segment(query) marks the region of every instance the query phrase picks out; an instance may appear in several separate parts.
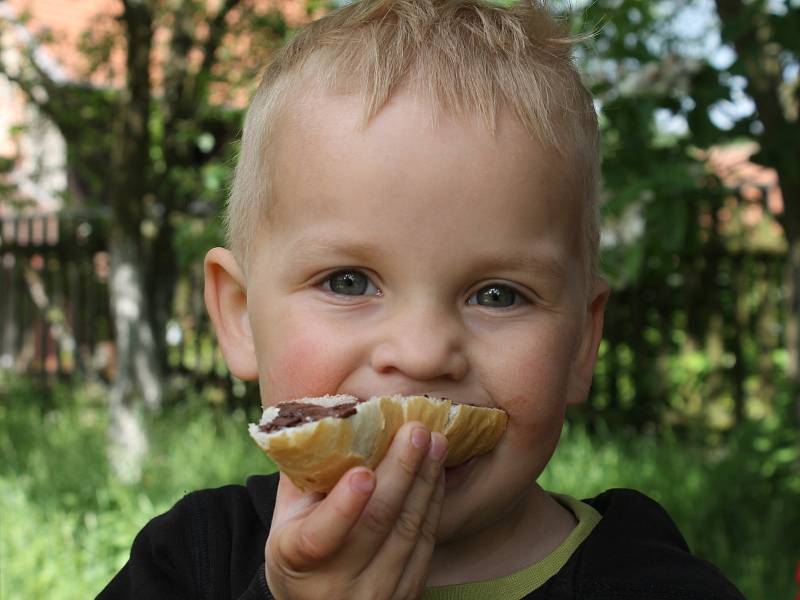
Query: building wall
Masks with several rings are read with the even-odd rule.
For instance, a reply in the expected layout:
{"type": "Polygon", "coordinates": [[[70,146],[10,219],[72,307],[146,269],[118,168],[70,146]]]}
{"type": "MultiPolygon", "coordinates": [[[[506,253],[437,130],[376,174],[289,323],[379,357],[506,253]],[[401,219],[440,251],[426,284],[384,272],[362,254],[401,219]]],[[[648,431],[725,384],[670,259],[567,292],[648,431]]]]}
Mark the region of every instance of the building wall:
{"type": "MultiPolygon", "coordinates": [[[[69,80],[87,82],[96,87],[124,85],[124,48],[117,45],[111,54],[111,59],[106,67],[91,72],[87,59],[79,49],[81,41],[85,36],[101,37],[106,34],[116,35],[119,24],[115,19],[122,11],[121,0],[0,0],[0,20],[12,25],[0,28],[3,36],[0,47],[4,49],[3,62],[12,70],[20,65],[19,47],[38,48],[34,54],[38,65],[55,81],[69,80]],[[36,40],[48,39],[47,43],[37,46],[36,40]]],[[[14,83],[0,75],[0,157],[18,159],[15,169],[7,182],[16,185],[25,197],[33,201],[35,212],[46,212],[60,209],[61,195],[66,189],[67,181],[65,170],[66,143],[57,129],[42,116],[14,83]],[[24,128],[21,133],[16,130],[21,124],[24,128]]],[[[307,19],[304,0],[253,0],[260,9],[279,9],[290,25],[296,25],[307,19]]],[[[169,43],[169,30],[162,28],[155,32],[152,74],[156,87],[160,80],[159,49],[169,43]]],[[[215,88],[215,96],[226,102],[245,103],[246,93],[222,93],[215,88]]],[[[213,11],[221,0],[208,0],[209,9],[213,11]]],[[[10,208],[0,203],[0,216],[10,208]]]]}
{"type": "MultiPolygon", "coordinates": [[[[4,65],[13,73],[21,64],[20,48],[33,52],[38,65],[57,81],[68,79],[81,80],[86,67],[77,49],[82,32],[90,28],[100,15],[110,16],[118,3],[114,0],[6,0],[0,7],[0,16],[9,26],[3,28],[2,48],[4,65]],[[48,37],[53,41],[39,46],[36,40],[48,37]]],[[[43,116],[14,83],[0,75],[0,157],[16,159],[16,165],[7,182],[18,187],[21,196],[33,203],[31,210],[38,212],[57,211],[61,206],[61,195],[66,189],[66,144],[58,129],[43,116]]],[[[0,203],[0,215],[11,208],[0,203]]]]}

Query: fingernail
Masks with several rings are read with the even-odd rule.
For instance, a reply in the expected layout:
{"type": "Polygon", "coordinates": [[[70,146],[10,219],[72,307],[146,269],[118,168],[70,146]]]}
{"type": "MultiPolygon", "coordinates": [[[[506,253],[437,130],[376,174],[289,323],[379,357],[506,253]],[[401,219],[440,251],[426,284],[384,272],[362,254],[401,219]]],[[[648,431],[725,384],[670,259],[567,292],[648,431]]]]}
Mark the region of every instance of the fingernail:
{"type": "Polygon", "coordinates": [[[353,490],[360,493],[371,493],[374,487],[374,479],[371,473],[363,471],[359,471],[350,477],[350,485],[353,490]]]}
{"type": "Polygon", "coordinates": [[[412,435],[412,443],[415,447],[419,448],[423,448],[428,445],[430,440],[430,436],[429,432],[425,428],[418,427],[413,430],[412,435]]]}
{"type": "Polygon", "coordinates": [[[430,456],[437,461],[441,461],[446,453],[447,447],[447,438],[440,434],[431,436],[431,445],[429,451],[430,456]]]}

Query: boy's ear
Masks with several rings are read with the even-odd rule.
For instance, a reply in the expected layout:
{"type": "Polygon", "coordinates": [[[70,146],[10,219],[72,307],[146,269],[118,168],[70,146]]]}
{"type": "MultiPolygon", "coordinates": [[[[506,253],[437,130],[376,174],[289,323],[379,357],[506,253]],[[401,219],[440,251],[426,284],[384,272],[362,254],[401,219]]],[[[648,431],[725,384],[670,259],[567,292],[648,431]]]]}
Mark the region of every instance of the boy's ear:
{"type": "Polygon", "coordinates": [[[610,288],[607,282],[601,278],[597,278],[590,295],[578,352],[575,359],[574,368],[567,395],[567,404],[577,404],[583,402],[587,398],[592,380],[600,343],[602,338],[605,308],[610,294],[610,288]]]}
{"type": "Polygon", "coordinates": [[[246,281],[242,270],[231,252],[223,248],[212,248],[207,254],[204,263],[205,283],[204,294],[205,302],[227,365],[233,375],[242,380],[255,380],[258,375],[256,355],[247,309],[246,281]]]}

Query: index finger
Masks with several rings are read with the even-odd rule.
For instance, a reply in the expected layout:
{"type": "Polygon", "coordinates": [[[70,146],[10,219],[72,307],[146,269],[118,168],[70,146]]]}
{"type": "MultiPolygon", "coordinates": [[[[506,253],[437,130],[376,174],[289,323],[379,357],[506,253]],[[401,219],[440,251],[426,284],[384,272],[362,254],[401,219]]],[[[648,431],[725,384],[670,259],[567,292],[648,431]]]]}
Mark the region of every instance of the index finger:
{"type": "Polygon", "coordinates": [[[377,481],[375,492],[365,508],[358,525],[358,535],[354,537],[352,545],[355,552],[374,555],[385,542],[388,535],[393,530],[411,489],[418,477],[420,467],[428,451],[431,439],[430,433],[420,422],[411,422],[404,425],[397,433],[386,455],[376,469],[377,481]]]}

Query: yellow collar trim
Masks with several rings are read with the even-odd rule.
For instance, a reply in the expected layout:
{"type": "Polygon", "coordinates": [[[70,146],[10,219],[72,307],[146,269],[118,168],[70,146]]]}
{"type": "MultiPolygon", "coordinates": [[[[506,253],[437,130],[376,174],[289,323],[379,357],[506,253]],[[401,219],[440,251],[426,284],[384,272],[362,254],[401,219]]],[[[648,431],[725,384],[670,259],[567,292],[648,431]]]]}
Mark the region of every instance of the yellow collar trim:
{"type": "Polygon", "coordinates": [[[574,514],[578,524],[557,548],[542,560],[522,570],[497,579],[444,586],[426,588],[423,594],[423,600],[476,600],[488,598],[501,598],[509,600],[518,600],[540,587],[558,572],[590,534],[602,517],[593,507],[569,496],[560,494],[550,493],[552,497],[574,514]]]}

